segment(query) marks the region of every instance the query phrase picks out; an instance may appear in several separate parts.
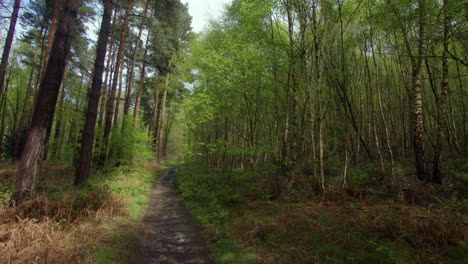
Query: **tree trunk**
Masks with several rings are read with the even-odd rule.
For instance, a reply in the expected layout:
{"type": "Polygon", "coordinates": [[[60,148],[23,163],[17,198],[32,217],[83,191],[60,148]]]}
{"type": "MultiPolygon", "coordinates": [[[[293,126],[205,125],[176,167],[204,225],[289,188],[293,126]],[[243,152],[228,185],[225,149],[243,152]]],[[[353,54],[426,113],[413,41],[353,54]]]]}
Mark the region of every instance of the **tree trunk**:
{"type": "MultiPolygon", "coordinates": [[[[49,34],[47,44],[46,51],[43,63],[43,69],[47,69],[47,67],[50,55],[52,49],[52,45],[54,41],[55,35],[57,29],[57,25],[59,14],[60,9],[62,2],[61,0],[54,0],[54,4],[52,16],[52,21],[49,30],[49,34]]],[[[41,80],[41,82],[45,75],[45,70],[42,73],[41,80]]]]}
{"type": "Polygon", "coordinates": [[[9,29],[6,38],[2,56],[0,67],[0,99],[2,95],[4,87],[4,82],[6,74],[6,70],[8,62],[14,34],[15,31],[18,14],[21,2],[21,0],[15,0],[13,8],[13,12],[10,21],[9,29]]]}
{"type": "Polygon", "coordinates": [[[54,136],[54,142],[55,146],[54,151],[54,156],[56,157],[60,157],[61,147],[61,143],[62,143],[60,139],[62,126],[63,118],[65,95],[66,77],[69,66],[68,59],[67,57],[67,61],[65,66],[65,70],[63,74],[61,89],[61,94],[58,108],[58,112],[55,116],[56,118],[56,122],[54,136]]]}
{"type": "Polygon", "coordinates": [[[448,96],[449,86],[449,81],[448,76],[449,68],[447,60],[448,54],[447,55],[448,45],[448,38],[450,18],[447,14],[448,13],[446,9],[448,0],[444,0],[443,3],[444,20],[443,31],[443,41],[444,49],[442,57],[442,72],[441,89],[441,93],[438,104],[437,131],[433,163],[433,172],[432,181],[438,183],[438,184],[442,183],[441,158],[442,160],[442,149],[443,135],[446,124],[446,117],[447,113],[446,104],[446,100],[448,96]]]}
{"type": "Polygon", "coordinates": [[[94,69],[91,88],[88,95],[88,104],[86,114],[86,118],[83,130],[82,129],[81,146],[77,166],[75,172],[75,184],[76,186],[84,184],[89,177],[91,162],[92,152],[95,130],[98,106],[101,93],[102,80],[102,76],[104,69],[104,65],[107,49],[107,44],[109,37],[110,26],[113,7],[112,0],[104,0],[104,12],[97,44],[96,59],[94,65],[94,69]]]}
{"type": "MultiPolygon", "coordinates": [[[[139,87],[137,91],[136,98],[135,106],[134,117],[135,121],[139,120],[138,119],[139,112],[140,110],[141,96],[143,89],[144,82],[145,76],[146,62],[144,59],[141,71],[139,87]]],[[[145,46],[145,50],[143,58],[146,58],[148,50],[148,43],[150,38],[150,34],[148,32],[148,35],[145,46]]]]}
{"type": "Polygon", "coordinates": [[[155,103],[154,110],[151,123],[150,126],[150,134],[152,134],[153,140],[152,139],[153,145],[156,149],[157,148],[158,128],[160,113],[159,91],[159,86],[156,87],[155,96],[155,103]]]}
{"type": "MultiPolygon", "coordinates": [[[[161,121],[159,126],[158,145],[158,146],[157,167],[160,168],[162,157],[162,152],[163,136],[164,126],[165,112],[167,96],[169,80],[170,76],[170,72],[168,72],[166,76],[165,84],[162,101],[161,104],[162,104],[161,109],[161,118],[160,116],[161,121]]],[[[169,60],[169,68],[171,67],[171,63],[169,60]]]]}
{"type": "Polygon", "coordinates": [[[119,112],[123,86],[123,73],[124,65],[121,66],[119,73],[119,83],[118,87],[117,96],[115,104],[114,115],[113,125],[117,128],[118,126],[119,112]]]}
{"type": "Polygon", "coordinates": [[[8,91],[9,84],[11,75],[11,69],[10,67],[9,72],[7,79],[6,77],[5,88],[3,96],[0,96],[0,108],[1,114],[0,133],[0,146],[3,146],[4,134],[5,134],[6,126],[5,121],[6,107],[7,109],[6,102],[6,98],[8,91]]]}
{"type": "Polygon", "coordinates": [[[127,75],[128,81],[128,85],[126,91],[125,101],[124,106],[124,116],[128,115],[130,105],[131,93],[133,82],[134,70],[140,44],[140,40],[142,35],[143,30],[147,13],[149,8],[150,1],[146,0],[145,8],[142,15],[142,21],[140,25],[139,31],[135,46],[135,52],[134,52],[131,64],[129,68],[130,71],[128,77],[127,75]]]}
{"type": "Polygon", "coordinates": [[[324,152],[323,128],[322,103],[321,98],[322,93],[320,81],[320,61],[319,63],[320,55],[319,44],[318,40],[317,17],[317,10],[316,12],[317,5],[316,0],[314,0],[312,8],[313,8],[313,23],[314,45],[314,54],[315,58],[314,67],[315,72],[314,79],[314,84],[316,88],[317,103],[316,106],[317,124],[317,128],[319,152],[319,184],[322,190],[325,189],[324,158],[323,160],[324,152]]]}
{"type": "MultiPolygon", "coordinates": [[[[100,95],[99,117],[98,122],[98,126],[101,126],[103,122],[106,107],[106,103],[108,86],[108,82],[111,71],[112,58],[113,56],[114,38],[111,37],[109,33],[108,34],[107,33],[109,39],[110,36],[111,38],[109,42],[109,49],[106,67],[105,70],[105,79],[103,83],[102,91],[100,95]]],[[[115,25],[116,19],[116,13],[114,10],[113,20],[111,24],[109,26],[109,31],[110,33],[111,28],[115,25]]],[[[102,79],[101,77],[101,81],[102,83],[102,79]]]]}
{"type": "Polygon", "coordinates": [[[12,197],[13,202],[19,203],[26,199],[32,197],[38,177],[39,170],[44,152],[44,148],[47,141],[47,131],[52,122],[59,91],[65,69],[66,59],[70,53],[71,41],[71,34],[77,15],[81,0],[70,0],[65,2],[64,8],[61,14],[49,61],[44,77],[39,90],[38,99],[35,108],[31,124],[27,134],[25,147],[17,173],[14,191],[12,197]]]}
{"type": "Polygon", "coordinates": [[[16,132],[15,138],[14,151],[12,161],[15,161],[19,154],[19,147],[21,136],[22,131],[25,126],[24,122],[26,118],[27,114],[27,109],[30,104],[30,98],[33,92],[33,86],[32,88],[34,76],[40,44],[39,45],[42,34],[43,27],[40,32],[37,39],[35,51],[33,56],[33,60],[31,65],[31,69],[29,78],[28,83],[25,99],[23,104],[18,128],[16,132]]]}
{"type": "Polygon", "coordinates": [[[425,155],[424,124],[423,111],[423,100],[422,81],[421,77],[422,71],[422,66],[426,52],[425,51],[426,25],[425,27],[424,9],[423,2],[426,0],[419,0],[420,15],[419,28],[418,57],[413,64],[412,79],[412,114],[413,136],[413,147],[417,172],[417,178],[427,183],[430,179],[427,171],[425,155]]]}
{"type": "Polygon", "coordinates": [[[133,0],[128,0],[126,12],[120,35],[120,41],[117,56],[112,85],[109,98],[108,98],[106,114],[104,131],[102,143],[102,147],[99,166],[103,166],[106,159],[110,133],[111,132],[114,106],[115,96],[119,75],[120,67],[123,59],[126,42],[128,28],[128,24],[129,18],[133,3],[133,0]]]}
{"type": "MultiPolygon", "coordinates": [[[[411,61],[412,74],[411,85],[412,90],[410,91],[411,99],[410,103],[411,109],[411,122],[413,133],[413,148],[415,160],[415,165],[417,172],[417,176],[419,180],[426,182],[430,180],[427,171],[425,156],[424,123],[423,114],[422,81],[421,77],[422,71],[422,65],[426,54],[425,43],[426,33],[425,16],[423,2],[426,0],[419,0],[419,28],[418,51],[417,57],[413,55],[407,29],[403,26],[401,27],[404,43],[406,47],[407,53],[411,61]]],[[[398,15],[398,11],[394,7],[393,12],[398,15]]]]}

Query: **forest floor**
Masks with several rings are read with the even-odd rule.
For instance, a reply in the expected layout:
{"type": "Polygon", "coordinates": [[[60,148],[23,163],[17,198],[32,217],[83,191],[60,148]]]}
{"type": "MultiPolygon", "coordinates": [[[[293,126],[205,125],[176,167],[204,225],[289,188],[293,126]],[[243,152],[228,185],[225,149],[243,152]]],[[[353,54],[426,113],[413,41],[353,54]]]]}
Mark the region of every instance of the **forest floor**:
{"type": "MultiPolygon", "coordinates": [[[[381,264],[465,264],[468,257],[468,205],[465,194],[467,184],[453,180],[442,186],[422,186],[416,182],[412,185],[408,185],[403,199],[389,191],[383,186],[368,184],[360,187],[332,188],[322,195],[314,195],[312,190],[306,191],[294,190],[286,197],[271,197],[269,187],[272,179],[266,170],[262,175],[248,172],[214,170],[209,172],[200,164],[186,164],[179,170],[176,181],[180,192],[187,206],[208,235],[208,244],[215,263],[236,264],[288,264],[293,263],[360,264],[364,263],[381,264]]],[[[364,174],[355,172],[349,180],[356,181],[364,174]]]]}
{"type": "Polygon", "coordinates": [[[73,167],[59,162],[47,162],[42,165],[36,197],[20,206],[10,207],[9,202],[13,186],[17,165],[8,161],[0,161],[0,263],[22,264],[27,263],[41,263],[120,264],[129,263],[135,255],[135,246],[138,240],[138,227],[144,216],[149,202],[150,195],[156,179],[161,173],[150,164],[143,163],[136,167],[122,166],[118,168],[104,169],[99,172],[93,172],[87,185],[80,188],[73,187],[73,167]]]}
{"type": "Polygon", "coordinates": [[[209,256],[209,252],[205,245],[204,239],[199,227],[194,221],[175,188],[175,176],[177,172],[177,168],[167,169],[167,170],[156,182],[153,189],[147,211],[139,229],[140,234],[138,239],[135,263],[167,263],[206,264],[213,263],[209,256]]]}

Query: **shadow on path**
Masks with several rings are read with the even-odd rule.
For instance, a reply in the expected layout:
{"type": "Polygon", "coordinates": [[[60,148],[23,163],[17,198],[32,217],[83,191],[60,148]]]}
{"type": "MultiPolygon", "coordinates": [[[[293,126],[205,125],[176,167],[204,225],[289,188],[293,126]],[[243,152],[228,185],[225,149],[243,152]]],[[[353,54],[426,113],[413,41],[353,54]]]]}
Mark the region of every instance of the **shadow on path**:
{"type": "Polygon", "coordinates": [[[213,262],[209,256],[209,252],[201,235],[199,227],[195,224],[191,215],[176,190],[175,183],[175,176],[177,172],[177,168],[166,169],[166,172],[156,181],[151,194],[149,207],[140,228],[136,255],[134,263],[139,264],[153,263],[170,264],[182,263],[193,264],[212,264],[213,262]]]}

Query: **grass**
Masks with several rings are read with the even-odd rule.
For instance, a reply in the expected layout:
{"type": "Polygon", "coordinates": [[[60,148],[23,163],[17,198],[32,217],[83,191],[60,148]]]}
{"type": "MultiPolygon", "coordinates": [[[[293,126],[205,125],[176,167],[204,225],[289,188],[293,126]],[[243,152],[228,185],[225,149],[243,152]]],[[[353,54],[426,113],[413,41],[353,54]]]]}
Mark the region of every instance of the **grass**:
{"type": "Polygon", "coordinates": [[[159,173],[146,166],[140,169],[128,167],[121,167],[93,174],[87,186],[80,188],[73,187],[73,169],[66,165],[54,164],[45,164],[41,171],[36,198],[18,207],[8,207],[8,200],[11,194],[16,166],[3,161],[0,165],[0,263],[127,263],[131,257],[136,239],[136,225],[141,218],[145,210],[153,183],[159,173]]]}
{"type": "MultiPolygon", "coordinates": [[[[179,170],[177,181],[182,196],[198,221],[204,226],[207,233],[212,254],[217,263],[328,263],[371,263],[375,264],[412,263],[463,263],[468,257],[466,200],[449,198],[438,191],[421,193],[412,189],[413,195],[423,198],[426,202],[414,203],[415,198],[400,201],[397,195],[390,195],[376,188],[372,189],[356,184],[355,189],[332,189],[322,197],[293,198],[271,199],[266,190],[264,176],[255,176],[238,172],[228,173],[208,173],[195,165],[187,165],[179,170]],[[434,199],[426,198],[437,195],[434,199]]],[[[302,196],[296,192],[295,197],[302,196]]]]}

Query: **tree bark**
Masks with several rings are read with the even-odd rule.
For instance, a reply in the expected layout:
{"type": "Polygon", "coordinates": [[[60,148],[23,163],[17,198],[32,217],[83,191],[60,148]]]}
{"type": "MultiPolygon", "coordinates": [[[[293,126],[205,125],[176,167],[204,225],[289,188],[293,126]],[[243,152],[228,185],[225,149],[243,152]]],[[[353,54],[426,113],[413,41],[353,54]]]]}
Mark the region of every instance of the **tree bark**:
{"type": "Polygon", "coordinates": [[[16,176],[15,186],[12,197],[12,202],[19,203],[32,197],[38,177],[39,170],[48,136],[47,132],[52,122],[59,91],[65,69],[66,59],[70,51],[72,30],[76,20],[78,9],[82,0],[70,0],[65,2],[65,5],[61,14],[55,37],[49,62],[43,79],[40,88],[31,124],[27,134],[25,147],[16,176]]]}
{"type": "Polygon", "coordinates": [[[61,148],[61,140],[60,140],[63,118],[65,95],[66,76],[69,68],[68,58],[65,66],[65,70],[63,74],[61,89],[60,95],[60,99],[58,108],[58,112],[55,116],[56,120],[54,136],[54,145],[55,143],[54,153],[53,153],[55,157],[59,157],[60,156],[61,148]]]}
{"type": "Polygon", "coordinates": [[[449,87],[449,81],[448,76],[449,68],[447,60],[448,54],[447,55],[448,45],[448,35],[449,31],[450,17],[446,14],[448,13],[446,9],[448,0],[444,0],[443,3],[444,20],[443,29],[443,43],[444,49],[442,57],[442,71],[441,88],[441,92],[438,104],[437,131],[433,162],[433,170],[432,181],[441,185],[442,181],[442,173],[441,166],[442,152],[443,132],[446,126],[446,120],[447,110],[446,103],[448,95],[449,87]]]}
{"type": "Polygon", "coordinates": [[[118,87],[117,96],[115,104],[114,114],[113,123],[114,127],[118,127],[119,111],[120,107],[120,103],[122,94],[123,86],[123,73],[124,65],[121,66],[119,73],[119,83],[118,87]]]}
{"type": "Polygon", "coordinates": [[[104,0],[104,11],[97,45],[96,58],[94,66],[94,70],[92,80],[92,85],[88,95],[88,101],[85,124],[82,131],[81,144],[77,166],[75,172],[75,184],[76,186],[84,184],[89,177],[91,162],[92,152],[95,130],[98,106],[101,93],[102,79],[102,75],[104,71],[104,65],[107,49],[107,44],[109,37],[110,28],[113,6],[112,0],[104,0]]]}
{"type": "MultiPolygon", "coordinates": [[[[426,53],[425,43],[426,33],[424,2],[426,0],[418,0],[419,10],[419,28],[418,51],[417,58],[412,52],[410,41],[408,35],[408,31],[404,26],[400,26],[402,31],[404,43],[409,57],[411,61],[412,74],[411,79],[411,89],[410,93],[411,97],[411,122],[413,135],[413,149],[415,160],[416,173],[419,180],[426,182],[430,181],[430,178],[428,174],[425,155],[424,123],[423,114],[422,81],[421,77],[422,71],[422,66],[426,53]]],[[[397,16],[399,11],[393,7],[393,11],[397,16]]]]}
{"type": "Polygon", "coordinates": [[[150,135],[152,135],[153,139],[152,141],[155,148],[157,148],[158,128],[160,113],[159,90],[159,86],[157,86],[155,92],[155,104],[152,119],[150,126],[150,135]]]}
{"type": "Polygon", "coordinates": [[[314,79],[314,84],[316,88],[317,103],[316,106],[317,124],[317,128],[319,152],[319,184],[322,190],[325,189],[324,158],[323,160],[324,152],[323,128],[322,99],[322,93],[320,81],[320,61],[319,63],[320,55],[319,44],[318,40],[317,17],[317,10],[316,12],[317,5],[316,0],[314,0],[312,8],[313,8],[313,23],[314,45],[314,54],[315,58],[314,67],[315,72],[314,79]]]}
{"type": "Polygon", "coordinates": [[[4,134],[5,134],[6,126],[5,120],[6,108],[6,98],[8,91],[9,84],[11,75],[11,68],[9,69],[9,73],[7,76],[5,83],[5,88],[3,96],[0,96],[0,109],[1,113],[0,132],[0,146],[3,146],[4,134]]]}
{"type": "MultiPolygon", "coordinates": [[[[114,40],[115,40],[108,32],[108,38],[110,37],[109,45],[109,49],[107,61],[105,71],[105,79],[103,83],[102,91],[100,95],[99,117],[98,122],[98,126],[101,126],[103,122],[106,107],[106,103],[108,86],[108,82],[112,67],[111,68],[113,54],[114,40]]],[[[114,10],[113,18],[112,22],[109,27],[109,33],[111,29],[115,24],[116,20],[116,13],[114,10]]]]}
{"type": "Polygon", "coordinates": [[[104,131],[102,143],[103,144],[100,157],[100,166],[103,166],[106,159],[107,153],[107,149],[109,141],[109,138],[112,126],[112,121],[114,113],[113,111],[116,91],[119,75],[120,67],[123,59],[126,42],[128,28],[128,24],[129,18],[133,3],[133,0],[128,0],[126,12],[120,35],[120,41],[117,56],[112,85],[109,98],[108,98],[106,114],[104,131]]]}
{"type": "Polygon", "coordinates": [[[15,0],[13,8],[13,12],[10,21],[9,29],[6,38],[1,61],[0,66],[0,97],[2,96],[4,87],[4,82],[6,74],[6,70],[8,62],[14,34],[16,26],[21,0],[15,0]]]}
{"type": "MultiPolygon", "coordinates": [[[[165,84],[162,101],[161,104],[162,104],[161,109],[161,118],[160,116],[161,121],[159,126],[158,145],[158,146],[157,167],[160,168],[162,157],[162,152],[163,136],[164,126],[165,112],[167,97],[168,87],[170,75],[169,71],[166,76],[165,84]]],[[[171,67],[171,63],[169,60],[169,68],[171,67]]]]}
{"type": "Polygon", "coordinates": [[[413,147],[415,158],[415,163],[417,171],[417,177],[422,181],[426,182],[430,181],[426,166],[425,151],[424,129],[423,106],[423,100],[422,81],[421,77],[422,71],[422,66],[426,52],[425,46],[426,30],[424,10],[424,0],[419,0],[419,4],[420,12],[418,50],[418,57],[413,64],[412,79],[412,114],[413,136],[413,147]]]}
{"type": "MultiPolygon", "coordinates": [[[[140,78],[140,81],[136,96],[135,109],[134,114],[134,118],[136,122],[138,119],[140,108],[141,100],[141,96],[143,89],[144,82],[145,76],[146,62],[144,59],[142,66],[140,78]]],[[[144,54],[143,58],[146,58],[148,50],[148,44],[150,37],[149,33],[146,41],[144,54]]]]}
{"type": "Polygon", "coordinates": [[[38,54],[39,54],[40,41],[43,31],[42,27],[37,39],[35,51],[33,56],[33,60],[31,65],[31,69],[29,78],[28,83],[25,99],[23,104],[18,128],[16,132],[15,139],[14,151],[12,159],[13,163],[19,155],[19,147],[21,135],[22,131],[25,126],[24,122],[26,118],[27,114],[27,109],[30,104],[30,98],[33,93],[33,83],[34,75],[36,67],[38,54]]]}
{"type": "MultiPolygon", "coordinates": [[[[43,68],[46,69],[49,61],[50,54],[52,49],[52,45],[54,41],[55,35],[57,28],[57,21],[58,23],[60,9],[62,2],[61,0],[54,0],[54,4],[52,16],[52,21],[49,29],[49,33],[47,43],[46,52],[44,58],[43,64],[43,68]]],[[[41,82],[45,75],[45,69],[42,73],[41,80],[41,82]]]]}
{"type": "Polygon", "coordinates": [[[142,15],[142,21],[140,25],[139,31],[135,46],[135,50],[129,70],[130,70],[128,77],[127,75],[128,80],[128,84],[127,86],[125,99],[124,108],[124,116],[128,115],[129,110],[130,106],[131,92],[133,84],[133,82],[134,70],[140,44],[140,41],[144,27],[146,17],[149,7],[150,2],[151,1],[147,0],[145,6],[145,8],[142,15]]]}

